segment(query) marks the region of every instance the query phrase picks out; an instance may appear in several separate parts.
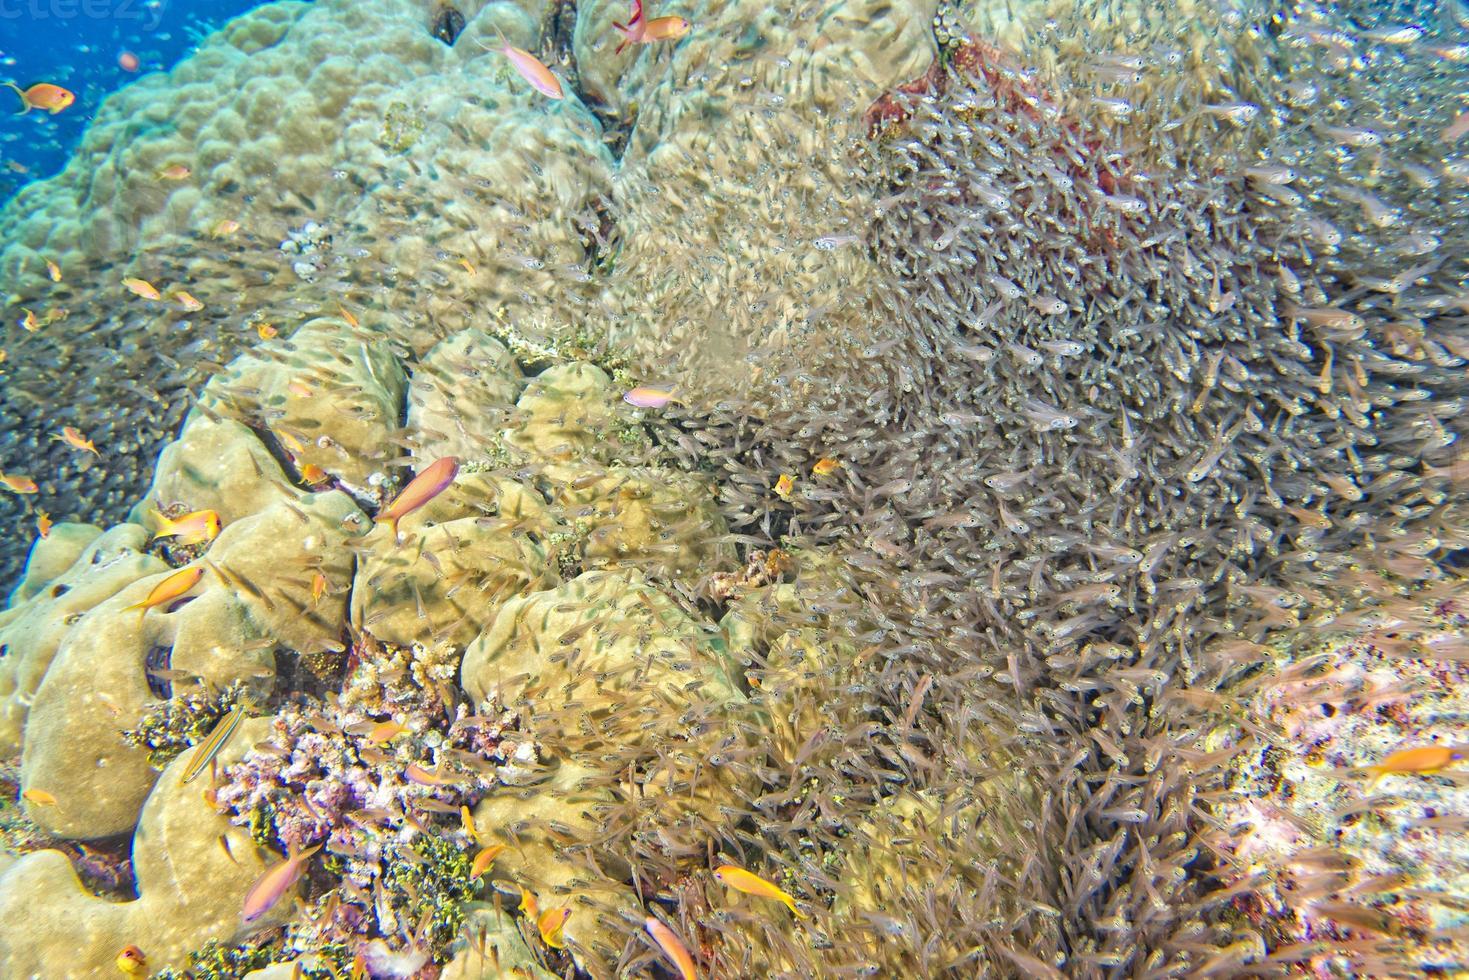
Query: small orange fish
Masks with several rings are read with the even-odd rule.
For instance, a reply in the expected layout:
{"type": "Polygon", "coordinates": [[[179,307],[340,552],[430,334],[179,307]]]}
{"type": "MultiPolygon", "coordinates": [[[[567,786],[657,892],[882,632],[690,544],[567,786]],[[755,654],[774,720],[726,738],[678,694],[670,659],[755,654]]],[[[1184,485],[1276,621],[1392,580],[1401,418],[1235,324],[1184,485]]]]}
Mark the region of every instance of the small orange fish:
{"type": "Polygon", "coordinates": [[[842,464],[836,459],[829,457],[822,457],[813,465],[812,472],[813,476],[822,477],[830,475],[840,469],[842,464]]]}
{"type": "Polygon", "coordinates": [[[568,906],[555,909],[547,910],[537,918],[537,926],[542,940],[548,947],[559,950],[565,948],[564,931],[565,924],[572,914],[572,910],[568,906]]]}
{"type": "Polygon", "coordinates": [[[313,606],[318,605],[322,597],[326,594],[328,586],[327,578],[318,571],[313,574],[311,591],[313,606]]]}
{"type": "Polygon", "coordinates": [[[479,834],[472,813],[467,805],[461,805],[460,812],[463,830],[472,840],[479,841],[479,834]]]}
{"type": "Polygon", "coordinates": [[[278,334],[278,330],[271,324],[267,322],[262,322],[256,325],[256,331],[262,340],[269,340],[275,338],[278,334]]]}
{"type": "Polygon", "coordinates": [[[305,445],[297,436],[287,430],[282,430],[275,433],[280,442],[295,456],[299,457],[305,450],[305,445]]]}
{"type": "Polygon", "coordinates": [[[151,300],[161,300],[161,293],[149,282],[140,278],[128,277],[121,280],[122,284],[131,292],[140,297],[151,300]]]}
{"type": "Polygon", "coordinates": [[[404,517],[427,504],[453,483],[459,469],[457,459],[451,456],[438,459],[422,470],[374,519],[376,523],[387,523],[396,541],[398,533],[398,522],[404,517]]]}
{"type": "Polygon", "coordinates": [[[61,432],[61,438],[69,445],[76,449],[90,452],[100,457],[100,453],[96,449],[92,441],[83,436],[79,430],[71,426],[65,426],[61,432]]]}
{"type": "Polygon", "coordinates": [[[49,83],[38,83],[24,90],[12,82],[2,83],[16,92],[23,102],[23,108],[17,115],[24,115],[32,109],[43,109],[53,115],[67,108],[75,102],[75,94],[65,88],[49,83]]]}
{"type": "Polygon", "coordinates": [[[19,494],[34,494],[38,492],[38,487],[34,480],[27,476],[15,475],[0,475],[0,483],[12,491],[19,494]]]}
{"type": "Polygon", "coordinates": [[[3,349],[0,349],[0,364],[3,364],[8,358],[8,352],[3,349]]]}
{"type": "Polygon", "coordinates": [[[68,314],[67,310],[63,308],[53,308],[46,311],[42,319],[42,325],[48,325],[65,318],[68,314]]]}
{"type": "Polygon", "coordinates": [[[204,309],[204,304],[199,300],[189,293],[180,289],[176,289],[169,295],[181,308],[187,312],[196,312],[204,309]]]}
{"type": "Polygon", "coordinates": [[[789,499],[792,493],[794,486],[794,477],[788,474],[782,474],[775,483],[774,488],[774,492],[783,499],[789,499]]]}
{"type": "Polygon", "coordinates": [[[1432,745],[1402,750],[1392,753],[1379,763],[1366,768],[1373,774],[1368,784],[1368,790],[1386,776],[1396,774],[1413,774],[1432,775],[1446,768],[1452,763],[1469,757],[1469,748],[1432,745]]]}
{"type": "Polygon", "coordinates": [[[645,929],[664,953],[678,968],[681,980],[696,980],[697,973],[694,961],[686,946],[672,929],[656,918],[648,917],[645,921],[645,929]]]}
{"type": "Polygon", "coordinates": [[[48,513],[43,510],[38,513],[36,524],[39,533],[42,539],[48,538],[53,525],[48,513]]]}
{"type": "Polygon", "coordinates": [[[189,513],[177,518],[168,518],[156,510],[152,512],[162,528],[151,537],[153,541],[167,537],[176,537],[179,544],[192,545],[212,541],[220,532],[221,522],[217,513],[212,510],[202,510],[189,513]]]}
{"type": "Polygon", "coordinates": [[[466,258],[460,258],[458,261],[461,266],[472,276],[478,274],[476,269],[466,258]]]}
{"type": "Polygon", "coordinates": [[[722,865],[714,871],[715,878],[723,884],[742,892],[760,897],[778,900],[784,903],[799,918],[804,918],[803,914],[799,911],[792,896],[771,882],[740,867],[732,865],[722,865]]]}
{"type": "Polygon", "coordinates": [[[204,568],[197,566],[191,566],[180,569],[168,576],[153,588],[142,601],[127,607],[125,611],[139,610],[141,620],[149,609],[164,605],[186,594],[197,584],[204,574],[204,568]]]}
{"type": "Polygon", "coordinates": [[[142,950],[136,945],[129,944],[120,951],[115,959],[115,963],[119,970],[130,976],[147,976],[147,959],[142,950]]]}
{"type": "Polygon", "coordinates": [[[477,853],[472,861],[470,875],[471,879],[477,878],[489,871],[498,855],[505,850],[506,844],[494,844],[483,848],[477,853]]]}
{"type": "Polygon", "coordinates": [[[456,781],[452,778],[447,777],[437,772],[429,770],[422,766],[412,762],[404,769],[404,776],[411,782],[426,786],[440,786],[451,785],[456,781]]]}
{"type": "Polygon", "coordinates": [[[318,486],[331,480],[331,476],[319,466],[307,462],[300,467],[300,474],[303,481],[309,486],[318,486]]]}
{"type": "Polygon", "coordinates": [[[366,738],[370,744],[379,745],[387,743],[399,735],[409,731],[407,727],[392,720],[376,724],[369,732],[366,738]]]}
{"type": "Polygon", "coordinates": [[[505,55],[517,73],[536,90],[549,98],[559,100],[565,96],[559,80],[544,64],[528,52],[512,45],[496,30],[501,46],[496,48],[480,43],[485,50],[495,50],[505,55]]]}
{"type": "Polygon", "coordinates": [[[190,168],[182,164],[171,164],[158,171],[157,177],[161,180],[168,180],[177,181],[187,179],[192,173],[190,168]]]}
{"type": "Polygon", "coordinates": [[[240,222],[232,219],[224,218],[216,222],[212,227],[210,231],[211,237],[220,238],[227,237],[235,233],[241,227],[240,222]]]}
{"type": "Polygon", "coordinates": [[[22,308],[24,315],[19,322],[20,326],[28,332],[34,333],[40,329],[40,324],[34,312],[28,308],[22,308]]]}
{"type": "Polygon", "coordinates": [[[58,283],[62,281],[62,271],[59,265],[53,260],[48,259],[44,261],[47,268],[49,278],[54,282],[58,283]]]}
{"type": "Polygon", "coordinates": [[[263,917],[297,881],[304,870],[307,859],[320,848],[319,844],[300,852],[293,851],[286,859],[263,872],[248,891],[243,902],[242,921],[248,925],[263,917]]]}
{"type": "Polygon", "coordinates": [[[54,795],[45,790],[32,788],[22,792],[21,796],[26,800],[38,806],[57,806],[57,801],[54,795]]]}
{"type": "Polygon", "coordinates": [[[343,319],[347,322],[350,327],[357,328],[359,325],[359,321],[354,315],[343,306],[339,304],[339,310],[343,319]]]}

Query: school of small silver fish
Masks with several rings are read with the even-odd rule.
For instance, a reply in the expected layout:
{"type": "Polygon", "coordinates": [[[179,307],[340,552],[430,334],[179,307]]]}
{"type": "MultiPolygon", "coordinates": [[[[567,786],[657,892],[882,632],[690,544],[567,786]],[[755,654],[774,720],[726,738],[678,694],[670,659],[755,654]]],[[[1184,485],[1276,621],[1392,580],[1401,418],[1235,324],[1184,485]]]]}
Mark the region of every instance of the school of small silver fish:
{"type": "MultiPolygon", "coordinates": [[[[198,393],[238,353],[299,367],[289,326],[327,316],[368,338],[376,311],[429,297],[468,321],[478,309],[455,285],[507,273],[509,321],[552,307],[577,325],[618,319],[622,341],[588,345],[621,367],[618,412],[657,437],[655,458],[710,478],[745,571],[655,585],[716,619],[753,588],[790,591],[760,608],[758,654],[739,666],[745,714],[728,721],[698,694],[641,725],[668,729],[657,757],[604,767],[618,752],[560,761],[585,768],[577,789],[610,793],[595,836],[549,821],[564,846],[635,894],[620,951],[582,947],[577,928],[593,914],[574,881],[551,887],[498,875],[525,827],[476,827],[465,770],[398,757],[425,736],[402,711],[343,728],[334,694],[291,692],[294,725],[417,793],[418,808],[340,814],[370,841],[458,836],[464,888],[507,914],[541,966],[571,976],[616,969],[648,976],[1225,976],[1287,973],[1305,961],[1326,975],[1409,975],[1467,940],[1393,912],[1407,879],[1321,859],[1290,873],[1341,933],[1292,946],[1241,897],[1285,869],[1252,869],[1209,807],[1226,796],[1222,774],[1284,739],[1250,711],[1248,694],[1285,681],[1262,672],[1269,651],[1362,634],[1387,656],[1437,657],[1456,678],[1469,660],[1469,95],[1469,4],[1265,4],[1183,5],[1162,15],[1101,1],[1055,6],[1022,43],[1002,44],[944,4],[931,26],[939,58],[910,82],[822,121],[855,203],[832,204],[807,184],[804,132],[765,144],[735,135],[726,180],[769,222],[798,230],[804,283],[763,276],[724,224],[728,201],[641,185],[566,219],[589,259],[550,267],[525,240],[507,238],[499,254],[440,254],[432,270],[393,269],[372,257],[379,239],[410,234],[419,202],[406,190],[372,228],[343,221],[329,250],[316,201],[282,187],[274,209],[239,206],[239,218],[91,262],[44,262],[44,292],[13,296],[0,335],[0,516],[27,541],[64,521],[119,521],[143,498],[156,456],[191,408],[245,420],[304,492],[351,492],[405,560],[440,564],[411,525],[476,466],[456,455],[417,459],[410,425],[370,457],[403,473],[367,489],[306,458],[333,438],[279,427],[282,400],[317,398],[325,370],[302,369],[283,394],[220,382],[211,409],[198,393]],[[660,785],[664,751],[745,781],[704,815],[662,824],[655,792],[695,794],[696,784],[660,785]],[[617,266],[662,258],[669,270],[630,298],[600,295],[617,266]],[[667,315],[667,333],[637,334],[629,309],[667,315]],[[283,253],[300,257],[294,293],[276,281],[283,253]],[[1403,638],[1449,622],[1448,637],[1431,646],[1403,638]],[[625,244],[618,222],[662,236],[625,244]]],[[[407,874],[354,879],[341,862],[369,859],[355,838],[324,836],[283,845],[244,896],[238,925],[270,931],[302,893],[323,931],[349,906],[389,920],[395,901],[421,915],[342,962],[342,976],[411,976],[428,964],[433,924],[407,874]]],[[[210,559],[219,511],[151,510],[150,547],[176,567],[128,594],[141,627],[209,586],[260,592],[210,559]]],[[[1469,781],[1469,745],[1434,736],[1355,759],[1341,778],[1372,806],[1402,781],[1469,781]]],[[[588,95],[559,35],[528,49],[477,37],[545,113],[588,95]]],[[[683,39],[721,29],[690,11],[632,1],[607,42],[648,64],[676,64],[683,39]]],[[[192,749],[181,782],[212,774],[205,801],[241,813],[215,762],[249,715],[274,709],[238,701],[192,749]]],[[[776,120],[786,97],[755,82],[782,59],[732,36],[744,114],[776,120]]],[[[11,84],[26,115],[60,116],[79,101],[70,88],[11,84]]],[[[196,179],[190,164],[165,158],[144,175],[166,188],[196,179]]],[[[441,4],[425,29],[452,46],[466,19],[441,4]]],[[[152,951],[128,943],[114,955],[120,973],[147,977],[152,951]]],[[[441,180],[433,160],[394,161],[408,188],[441,180]]],[[[584,733],[634,723],[614,704],[584,714],[584,733]]],[[[19,793],[31,813],[66,805],[64,785],[19,793]]],[[[454,175],[463,208],[514,207],[454,175]]],[[[424,695],[465,736],[453,683],[424,695]]],[[[312,603],[348,588],[307,564],[312,603]]],[[[573,649],[619,628],[593,620],[561,639],[573,649]]],[[[634,124],[608,116],[609,148],[638,145],[634,124]]],[[[543,691],[542,724],[583,711],[543,691]]],[[[343,658],[356,665],[382,651],[354,636],[343,658]]],[[[360,353],[347,343],[319,355],[347,364],[360,353]]],[[[0,574],[15,579],[25,556],[12,548],[0,574]]],[[[493,955],[466,922],[460,945],[493,955]]],[[[392,352],[411,367],[419,354],[394,339],[392,352]]],[[[426,847],[391,851],[419,866],[426,847]]],[[[332,822],[302,801],[312,828],[332,822]]]]}

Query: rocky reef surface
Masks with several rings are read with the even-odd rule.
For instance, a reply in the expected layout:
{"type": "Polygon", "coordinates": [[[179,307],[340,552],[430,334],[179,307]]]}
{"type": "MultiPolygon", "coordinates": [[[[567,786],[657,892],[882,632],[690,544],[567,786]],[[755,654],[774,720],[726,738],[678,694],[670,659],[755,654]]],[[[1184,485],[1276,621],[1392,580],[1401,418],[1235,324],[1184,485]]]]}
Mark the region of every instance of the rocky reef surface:
{"type": "Polygon", "coordinates": [[[13,526],[52,513],[0,618],[0,743],[15,801],[1,808],[0,909],[0,974],[105,976],[131,944],[159,977],[675,975],[649,916],[686,946],[701,976],[1199,975],[1306,970],[1392,975],[1464,966],[1462,775],[1411,773],[1369,788],[1365,770],[1399,747],[1455,744],[1464,658],[1464,471],[1466,170],[1441,148],[1459,25],[1450,16],[1406,42],[1381,12],[1225,8],[840,2],[757,9],[717,1],[649,11],[688,17],[687,37],[615,50],[626,3],[326,2],[264,5],[204,42],[192,58],[109,99],[71,166],[0,211],[0,265],[12,305],[41,313],[40,330],[5,326],[0,469],[35,473],[38,493],[0,497],[13,526]],[[414,474],[449,456],[459,463],[450,485],[392,526],[374,519],[414,474]],[[568,98],[548,102],[498,52],[497,31],[561,75],[568,98]],[[154,539],[166,518],[209,510],[223,527],[211,541],[154,539]],[[791,894],[791,907],[727,887],[713,871],[733,863],[791,894]],[[261,915],[247,914],[259,885],[290,866],[301,873],[261,915]],[[194,772],[198,744],[242,717],[213,764],[194,772]],[[198,572],[189,590],[140,610],[179,570],[198,572]],[[52,437],[66,423],[94,438],[96,454],[52,437]],[[157,283],[158,301],[125,290],[124,275],[157,283]]]}

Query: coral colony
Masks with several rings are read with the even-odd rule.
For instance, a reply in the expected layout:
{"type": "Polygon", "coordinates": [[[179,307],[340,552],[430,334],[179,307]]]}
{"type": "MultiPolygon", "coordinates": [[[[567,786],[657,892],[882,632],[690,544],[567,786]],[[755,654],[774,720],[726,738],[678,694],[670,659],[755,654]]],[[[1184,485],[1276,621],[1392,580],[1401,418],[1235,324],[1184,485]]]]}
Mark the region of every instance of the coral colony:
{"type": "Polygon", "coordinates": [[[0,562],[18,580],[0,622],[0,975],[271,977],[1421,976],[1462,972],[1469,752],[1464,739],[1469,371],[1469,120],[1463,100],[1469,6],[1358,4],[833,3],[636,5],[323,0],[265,5],[224,27],[169,73],[142,77],[103,103],[72,165],[0,210],[0,258],[12,311],[0,336],[0,507],[30,551],[0,562]]]}

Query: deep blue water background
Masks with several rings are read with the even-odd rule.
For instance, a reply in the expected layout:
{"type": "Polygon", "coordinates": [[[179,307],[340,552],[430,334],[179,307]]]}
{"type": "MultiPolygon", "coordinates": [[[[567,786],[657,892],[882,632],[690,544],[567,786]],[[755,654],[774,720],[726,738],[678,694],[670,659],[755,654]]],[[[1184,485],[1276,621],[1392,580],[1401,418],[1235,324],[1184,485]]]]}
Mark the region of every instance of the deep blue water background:
{"type": "Polygon", "coordinates": [[[0,204],[26,183],[60,171],[104,97],[146,73],[170,68],[193,50],[201,38],[226,21],[255,6],[261,0],[0,0],[0,81],[12,81],[24,88],[41,81],[61,85],[77,93],[76,104],[56,115],[34,110],[25,116],[11,115],[22,107],[18,95],[0,86],[0,204]],[[135,53],[141,63],[137,72],[130,73],[118,65],[123,51],[135,53]]]}

